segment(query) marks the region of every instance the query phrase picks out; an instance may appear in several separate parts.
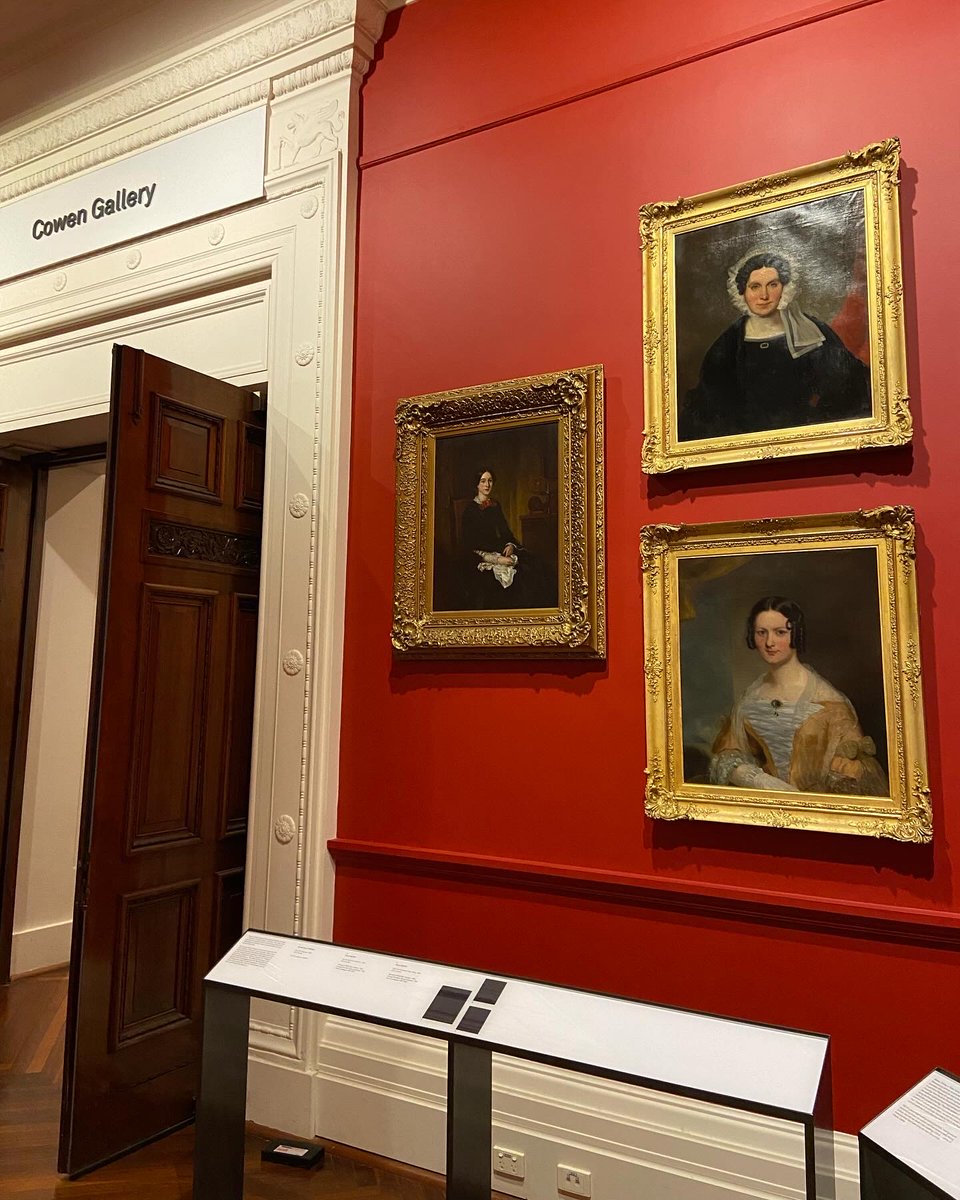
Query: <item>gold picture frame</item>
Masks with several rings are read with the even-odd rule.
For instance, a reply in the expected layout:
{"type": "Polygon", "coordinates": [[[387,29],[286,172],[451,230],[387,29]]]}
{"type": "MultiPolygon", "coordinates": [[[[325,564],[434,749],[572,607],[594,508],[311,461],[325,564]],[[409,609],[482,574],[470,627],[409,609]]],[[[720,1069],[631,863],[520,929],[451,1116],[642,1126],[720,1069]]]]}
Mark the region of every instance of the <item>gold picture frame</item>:
{"type": "Polygon", "coordinates": [[[900,445],[912,439],[912,420],[908,402],[899,219],[899,140],[892,138],[830,160],[693,197],[642,206],[639,213],[644,282],[643,345],[645,376],[645,435],[641,468],[648,474],[727,463],[900,445]],[[761,286],[771,280],[777,292],[768,294],[761,286]]]}
{"type": "Polygon", "coordinates": [[[647,748],[646,815],[656,819],[691,819],[888,837],[911,843],[932,840],[932,815],[927,777],[915,570],[914,510],[906,506],[887,506],[857,512],[725,523],[646,526],[641,535],[644,611],[647,748]],[[801,692],[789,694],[771,680],[787,680],[791,671],[801,692]]]}
{"type": "Polygon", "coordinates": [[[399,400],[396,412],[396,501],[393,645],[397,655],[464,658],[531,657],[602,658],[606,657],[604,535],[603,368],[597,365],[399,400]]]}

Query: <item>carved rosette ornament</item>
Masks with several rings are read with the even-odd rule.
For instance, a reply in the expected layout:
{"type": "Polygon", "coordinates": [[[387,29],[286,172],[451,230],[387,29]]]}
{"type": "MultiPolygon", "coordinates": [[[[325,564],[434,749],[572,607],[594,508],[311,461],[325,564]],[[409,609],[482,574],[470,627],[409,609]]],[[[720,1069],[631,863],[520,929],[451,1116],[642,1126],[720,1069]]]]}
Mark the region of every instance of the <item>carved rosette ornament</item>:
{"type": "Polygon", "coordinates": [[[207,229],[207,240],[211,246],[217,246],[223,241],[225,234],[225,228],[223,224],[219,222],[215,222],[207,229]]]}
{"type": "Polygon", "coordinates": [[[285,674],[291,677],[295,677],[303,670],[304,664],[304,659],[303,654],[298,650],[294,649],[287,652],[282,659],[282,668],[285,674]]]}
{"type": "Polygon", "coordinates": [[[53,277],[53,287],[55,291],[62,292],[66,286],[67,282],[67,275],[64,271],[60,271],[53,277]]]}
{"type": "Polygon", "coordinates": [[[319,202],[318,198],[314,193],[303,198],[300,203],[300,210],[301,216],[305,219],[310,219],[315,216],[319,208],[319,202]]]}
{"type": "Polygon", "coordinates": [[[297,827],[295,820],[289,814],[282,814],[277,819],[274,826],[274,835],[278,843],[285,845],[290,843],[296,835],[297,827]]]}
{"type": "Polygon", "coordinates": [[[308,497],[303,493],[298,492],[291,498],[288,507],[290,513],[295,519],[300,519],[307,515],[310,509],[310,502],[308,497]]]}
{"type": "Polygon", "coordinates": [[[309,342],[303,342],[297,349],[295,355],[295,360],[298,365],[302,367],[309,365],[313,360],[315,352],[315,346],[309,342]]]}
{"type": "Polygon", "coordinates": [[[133,249],[126,255],[125,264],[128,270],[136,270],[140,265],[142,261],[142,254],[138,249],[133,249]]]}

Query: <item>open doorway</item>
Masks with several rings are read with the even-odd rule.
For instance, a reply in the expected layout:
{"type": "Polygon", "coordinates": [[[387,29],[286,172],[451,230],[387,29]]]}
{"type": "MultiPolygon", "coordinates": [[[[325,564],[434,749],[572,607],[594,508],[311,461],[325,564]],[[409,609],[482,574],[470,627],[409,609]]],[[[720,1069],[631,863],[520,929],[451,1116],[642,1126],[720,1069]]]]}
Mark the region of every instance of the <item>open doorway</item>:
{"type": "Polygon", "coordinates": [[[33,458],[38,478],[32,578],[37,614],[31,675],[22,692],[33,699],[23,754],[22,825],[15,905],[15,973],[54,967],[72,933],[60,1171],[82,1172],[191,1119],[195,1091],[202,976],[241,931],[253,715],[265,436],[263,402],[252,393],[126,347],[115,347],[107,465],[88,452],[33,458]],[[52,825],[68,854],[51,857],[52,825]],[[67,866],[71,842],[77,875],[67,866]]]}
{"type": "Polygon", "coordinates": [[[97,584],[107,418],[99,415],[0,434],[0,483],[10,521],[0,547],[2,630],[0,672],[0,856],[4,884],[0,909],[0,981],[64,964],[68,960],[76,853],[76,837],[97,584]]]}
{"type": "Polygon", "coordinates": [[[80,455],[62,446],[45,461],[33,464],[41,503],[33,519],[40,524],[36,540],[41,546],[36,608],[34,646],[23,768],[19,842],[10,959],[10,976],[30,974],[65,965],[69,960],[79,821],[99,571],[105,464],[104,451],[80,455]]]}

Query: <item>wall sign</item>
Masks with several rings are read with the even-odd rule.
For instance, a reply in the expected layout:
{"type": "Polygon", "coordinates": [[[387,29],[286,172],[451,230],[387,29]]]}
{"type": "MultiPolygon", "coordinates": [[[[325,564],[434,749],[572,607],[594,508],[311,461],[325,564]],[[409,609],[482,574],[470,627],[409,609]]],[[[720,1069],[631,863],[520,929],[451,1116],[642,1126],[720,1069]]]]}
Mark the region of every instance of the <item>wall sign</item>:
{"type": "Polygon", "coordinates": [[[266,107],[262,106],[225,119],[122,160],[38,192],[0,208],[0,279],[6,279],[179,224],[262,196],[266,130],[266,107]]]}

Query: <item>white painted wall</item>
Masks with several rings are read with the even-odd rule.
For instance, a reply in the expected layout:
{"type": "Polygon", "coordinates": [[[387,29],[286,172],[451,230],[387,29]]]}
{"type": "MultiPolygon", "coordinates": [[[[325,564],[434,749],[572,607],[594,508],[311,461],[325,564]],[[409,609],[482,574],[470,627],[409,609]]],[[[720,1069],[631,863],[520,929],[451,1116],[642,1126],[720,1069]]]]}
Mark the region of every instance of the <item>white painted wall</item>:
{"type": "Polygon", "coordinates": [[[13,935],[12,973],[16,975],[64,963],[69,957],[80,804],[93,647],[105,469],[101,462],[52,469],[49,475],[30,724],[28,733],[23,811],[13,935]]]}

